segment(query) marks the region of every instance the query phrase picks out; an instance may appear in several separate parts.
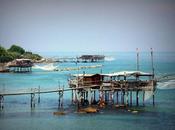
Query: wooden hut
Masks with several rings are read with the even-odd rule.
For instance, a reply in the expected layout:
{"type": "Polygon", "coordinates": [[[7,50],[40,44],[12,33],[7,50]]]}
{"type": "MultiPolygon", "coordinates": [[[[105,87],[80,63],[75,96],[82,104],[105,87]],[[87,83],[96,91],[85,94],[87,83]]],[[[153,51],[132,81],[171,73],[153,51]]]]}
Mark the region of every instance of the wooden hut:
{"type": "Polygon", "coordinates": [[[83,55],[77,58],[79,59],[76,59],[80,62],[93,62],[104,61],[105,56],[103,55],[83,55]]]}
{"type": "Polygon", "coordinates": [[[100,86],[102,82],[101,83],[102,77],[102,75],[98,74],[75,74],[74,76],[73,74],[71,80],[69,80],[69,85],[72,87],[80,87],[85,86],[83,87],[90,86],[100,86]]]}
{"type": "MultiPolygon", "coordinates": [[[[142,98],[143,96],[143,105],[145,101],[145,92],[148,91],[152,91],[153,101],[153,106],[154,104],[154,94],[156,87],[156,81],[153,77],[154,75],[150,73],[146,73],[138,71],[120,71],[122,72],[118,72],[109,74],[76,74],[72,76],[75,78],[71,78],[69,81],[69,85],[70,87],[76,89],[74,90],[78,90],[77,96],[79,93],[83,93],[79,95],[87,95],[89,95],[84,97],[88,97],[89,103],[92,102],[92,99],[96,99],[96,94],[95,96],[96,91],[100,92],[99,93],[99,100],[103,102],[103,101],[107,102],[111,104],[114,104],[114,95],[116,95],[116,103],[118,106],[119,102],[119,98],[121,99],[120,101],[120,105],[124,106],[128,106],[129,104],[129,98],[130,100],[130,106],[132,106],[133,96],[132,98],[134,92],[135,92],[136,100],[135,99],[137,107],[139,104],[139,93],[143,93],[142,98]],[[88,93],[89,94],[84,94],[84,93],[88,93]],[[93,92],[94,94],[92,94],[92,90],[93,92]],[[120,93],[120,98],[119,96],[120,93]]],[[[72,100],[74,100],[73,97],[72,100]]]]}
{"type": "Polygon", "coordinates": [[[13,61],[8,63],[7,65],[10,69],[10,71],[17,73],[29,72],[33,71],[32,70],[33,63],[31,59],[17,59],[13,60],[13,61]]]}

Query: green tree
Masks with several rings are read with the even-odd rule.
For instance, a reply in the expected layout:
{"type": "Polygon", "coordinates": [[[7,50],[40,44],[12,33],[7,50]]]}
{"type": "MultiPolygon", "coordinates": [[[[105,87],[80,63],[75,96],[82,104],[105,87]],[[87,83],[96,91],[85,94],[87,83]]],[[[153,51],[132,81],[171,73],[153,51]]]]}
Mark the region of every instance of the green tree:
{"type": "Polygon", "coordinates": [[[16,45],[12,45],[8,50],[10,52],[16,52],[20,54],[24,54],[25,52],[25,50],[21,47],[16,45]]]}
{"type": "Polygon", "coordinates": [[[26,52],[23,54],[23,58],[31,59],[36,60],[41,60],[42,57],[41,56],[37,54],[33,54],[32,52],[26,52]]]}
{"type": "Polygon", "coordinates": [[[7,52],[5,48],[0,45],[0,63],[8,62],[14,59],[13,58],[8,52],[7,52]]]}
{"type": "Polygon", "coordinates": [[[5,48],[0,45],[0,56],[6,55],[6,53],[7,53],[5,48]]]}
{"type": "Polygon", "coordinates": [[[42,57],[41,56],[37,54],[33,54],[32,52],[25,52],[25,51],[22,47],[15,45],[13,45],[7,50],[3,47],[0,45],[0,62],[2,63],[11,61],[18,58],[25,58],[35,60],[40,60],[42,57]]]}

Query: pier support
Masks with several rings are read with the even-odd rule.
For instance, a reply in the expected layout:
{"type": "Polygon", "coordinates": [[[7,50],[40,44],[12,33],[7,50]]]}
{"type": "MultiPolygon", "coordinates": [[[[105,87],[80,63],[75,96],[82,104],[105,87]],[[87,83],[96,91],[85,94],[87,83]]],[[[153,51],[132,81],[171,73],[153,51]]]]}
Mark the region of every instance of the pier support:
{"type": "Polygon", "coordinates": [[[74,90],[72,88],[71,93],[71,102],[73,105],[74,99],[74,90]]]}
{"type": "Polygon", "coordinates": [[[114,103],[114,90],[110,90],[112,91],[109,91],[109,96],[111,105],[115,104],[114,103]]]}
{"type": "Polygon", "coordinates": [[[93,104],[92,103],[92,99],[91,88],[89,88],[88,91],[88,97],[89,105],[93,104]]]}
{"type": "Polygon", "coordinates": [[[40,85],[38,88],[38,105],[40,102],[40,85]]]}
{"type": "Polygon", "coordinates": [[[96,91],[94,89],[94,93],[93,97],[94,95],[93,102],[95,105],[96,101],[96,91]]]}
{"type": "Polygon", "coordinates": [[[58,108],[63,108],[63,99],[64,89],[63,87],[61,91],[60,88],[58,93],[59,95],[58,104],[58,108]]]}
{"type": "Polygon", "coordinates": [[[116,104],[118,105],[119,104],[118,95],[118,91],[116,91],[116,104]]]}
{"type": "Polygon", "coordinates": [[[137,89],[136,94],[136,106],[139,106],[139,91],[137,89]]]}
{"type": "Polygon", "coordinates": [[[107,92],[108,91],[104,91],[105,97],[105,102],[107,102],[107,97],[108,99],[107,92]]]}
{"type": "Polygon", "coordinates": [[[2,95],[0,95],[0,109],[1,111],[4,107],[4,96],[2,95]]]}
{"type": "Polygon", "coordinates": [[[124,99],[125,95],[125,91],[123,90],[122,89],[121,93],[122,105],[124,105],[125,101],[125,97],[124,99]]]}
{"type": "Polygon", "coordinates": [[[153,93],[153,106],[155,106],[155,99],[154,90],[153,93]]]}
{"type": "Polygon", "coordinates": [[[31,93],[31,108],[35,108],[35,93],[31,93]]]}
{"type": "Polygon", "coordinates": [[[143,91],[143,106],[145,106],[145,91],[143,91]]]}
{"type": "Polygon", "coordinates": [[[74,95],[75,93],[75,104],[79,103],[78,102],[78,95],[77,97],[78,93],[78,90],[75,90],[74,95]]]}
{"type": "Polygon", "coordinates": [[[126,105],[127,107],[129,103],[128,102],[128,91],[127,89],[126,96],[126,105]]]}
{"type": "Polygon", "coordinates": [[[132,106],[132,89],[130,92],[130,106],[132,106]]]}

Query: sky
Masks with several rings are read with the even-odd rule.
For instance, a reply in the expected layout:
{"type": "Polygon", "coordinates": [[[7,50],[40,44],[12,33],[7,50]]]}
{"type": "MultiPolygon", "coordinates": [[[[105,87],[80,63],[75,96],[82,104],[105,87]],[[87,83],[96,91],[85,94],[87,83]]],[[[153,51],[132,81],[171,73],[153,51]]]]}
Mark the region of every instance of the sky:
{"type": "Polygon", "coordinates": [[[149,51],[151,46],[156,51],[175,51],[175,0],[0,0],[0,44],[8,49],[13,44],[19,45],[29,51],[41,52],[82,51],[94,51],[99,52],[108,51],[135,51],[137,47],[142,51],[149,51]]]}

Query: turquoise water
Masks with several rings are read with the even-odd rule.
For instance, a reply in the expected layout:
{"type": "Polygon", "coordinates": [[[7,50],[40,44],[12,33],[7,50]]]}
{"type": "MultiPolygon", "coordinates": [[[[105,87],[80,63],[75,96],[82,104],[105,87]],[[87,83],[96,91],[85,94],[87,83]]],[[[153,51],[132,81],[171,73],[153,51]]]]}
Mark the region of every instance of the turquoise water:
{"type": "MultiPolygon", "coordinates": [[[[20,96],[10,96],[5,98],[4,110],[0,110],[0,130],[32,130],[49,130],[47,129],[56,130],[61,129],[65,130],[69,129],[76,130],[88,129],[89,130],[107,130],[105,129],[114,130],[114,129],[121,130],[136,130],[134,129],[148,130],[152,129],[159,130],[175,130],[175,80],[170,83],[172,89],[165,88],[165,87],[161,89],[161,85],[164,83],[158,85],[160,89],[157,89],[155,97],[156,104],[153,108],[152,103],[152,99],[147,100],[145,107],[141,106],[137,108],[131,108],[139,111],[135,114],[127,110],[128,109],[121,110],[113,108],[107,108],[102,110],[98,113],[94,114],[77,114],[74,106],[70,105],[70,92],[65,93],[64,98],[64,108],[67,114],[63,116],[54,116],[52,112],[58,111],[57,104],[58,106],[58,96],[56,93],[48,94],[41,94],[41,103],[36,105],[35,109],[30,109],[30,95],[20,96]]],[[[21,74],[17,74],[11,73],[0,74],[0,89],[5,91],[9,90],[37,88],[39,86],[42,88],[55,88],[59,86],[59,84],[68,87],[67,83],[68,75],[74,73],[83,73],[84,70],[87,73],[100,73],[102,69],[103,73],[107,73],[125,70],[136,70],[136,54],[132,52],[128,53],[121,52],[123,53],[104,53],[108,58],[104,62],[96,63],[80,63],[77,65],[74,63],[57,63],[53,65],[61,68],[68,67],[72,67],[92,65],[100,64],[104,65],[102,68],[89,69],[74,71],[55,72],[51,71],[46,71],[39,69],[33,69],[32,73],[21,74]]],[[[157,77],[158,76],[169,74],[175,74],[175,53],[162,53],[154,53],[154,64],[157,77]]],[[[140,68],[142,71],[151,72],[150,53],[145,52],[140,54],[140,68]]],[[[43,55],[50,56],[70,56],[70,57],[78,55],[82,53],[47,53],[43,55]]]]}

